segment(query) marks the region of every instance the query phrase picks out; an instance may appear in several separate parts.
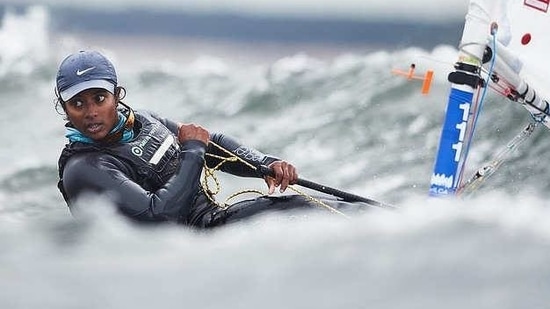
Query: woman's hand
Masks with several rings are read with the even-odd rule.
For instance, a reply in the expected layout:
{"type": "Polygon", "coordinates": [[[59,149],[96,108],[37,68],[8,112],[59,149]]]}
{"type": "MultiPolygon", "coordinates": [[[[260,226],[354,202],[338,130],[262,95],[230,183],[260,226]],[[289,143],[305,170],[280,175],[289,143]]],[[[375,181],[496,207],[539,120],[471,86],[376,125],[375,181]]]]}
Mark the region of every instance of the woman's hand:
{"type": "Polygon", "coordinates": [[[202,142],[206,145],[208,145],[209,139],[209,132],[201,126],[194,124],[179,124],[178,138],[179,144],[189,140],[197,140],[202,142]]]}
{"type": "Polygon", "coordinates": [[[269,189],[268,194],[273,194],[276,187],[280,187],[280,193],[284,192],[289,185],[296,184],[298,177],[297,171],[294,166],[287,162],[282,160],[280,161],[276,161],[272,163],[268,166],[274,173],[274,177],[268,176],[264,178],[267,184],[269,189]]]}

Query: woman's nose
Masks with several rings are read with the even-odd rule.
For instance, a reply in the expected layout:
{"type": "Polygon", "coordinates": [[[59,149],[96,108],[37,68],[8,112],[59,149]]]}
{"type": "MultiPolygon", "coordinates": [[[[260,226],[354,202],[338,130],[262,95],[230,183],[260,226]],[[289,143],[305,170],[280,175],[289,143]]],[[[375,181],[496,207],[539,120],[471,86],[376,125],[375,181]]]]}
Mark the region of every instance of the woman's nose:
{"type": "Polygon", "coordinates": [[[97,114],[98,109],[96,104],[92,103],[94,102],[85,102],[85,116],[88,117],[95,117],[97,114]]]}

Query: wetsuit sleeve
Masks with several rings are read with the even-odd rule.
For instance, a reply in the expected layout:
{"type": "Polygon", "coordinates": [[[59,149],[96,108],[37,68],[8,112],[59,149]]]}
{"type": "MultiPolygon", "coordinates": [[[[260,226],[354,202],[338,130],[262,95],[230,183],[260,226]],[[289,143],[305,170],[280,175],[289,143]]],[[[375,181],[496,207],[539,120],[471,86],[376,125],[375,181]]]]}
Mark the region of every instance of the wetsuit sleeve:
{"type": "Polygon", "coordinates": [[[63,175],[63,182],[70,206],[73,205],[79,195],[87,191],[106,194],[108,198],[114,202],[123,213],[139,220],[148,221],[177,221],[186,217],[189,213],[196,195],[199,189],[199,183],[203,165],[206,145],[199,141],[192,140],[181,144],[182,150],[179,158],[180,162],[179,168],[166,184],[155,192],[148,192],[130,178],[133,173],[128,166],[108,154],[89,154],[77,155],[70,159],[65,168],[63,175]]]}
{"type": "Polygon", "coordinates": [[[171,132],[177,136],[178,136],[178,123],[169,119],[162,117],[159,115],[153,112],[148,111],[149,114],[154,118],[160,122],[170,130],[171,132]]]}
{"type": "MultiPolygon", "coordinates": [[[[262,165],[268,165],[280,159],[273,156],[267,155],[253,148],[244,145],[235,139],[220,133],[214,133],[209,136],[211,141],[227,150],[255,167],[262,165]]],[[[241,162],[225,162],[219,167],[223,171],[235,175],[245,177],[264,177],[254,169],[241,162]]],[[[162,123],[178,137],[178,123],[158,115],[152,112],[148,111],[149,114],[162,123]]],[[[207,150],[207,154],[213,154],[214,156],[225,157],[229,157],[229,154],[210,143],[207,150]]],[[[207,155],[205,156],[207,167],[213,167],[217,166],[223,160],[207,155]]]]}
{"type": "MultiPolygon", "coordinates": [[[[263,165],[268,165],[280,159],[263,153],[253,148],[243,145],[233,138],[219,133],[213,133],[210,137],[211,141],[216,144],[231,152],[230,154],[210,143],[207,150],[206,163],[208,167],[215,167],[223,160],[215,157],[217,156],[225,158],[230,156],[232,154],[237,156],[243,160],[256,167],[263,165]],[[209,154],[213,154],[215,156],[210,156],[209,154]]],[[[262,177],[260,173],[245,164],[241,162],[233,162],[225,161],[220,167],[221,170],[234,175],[246,177],[262,177]]]]}

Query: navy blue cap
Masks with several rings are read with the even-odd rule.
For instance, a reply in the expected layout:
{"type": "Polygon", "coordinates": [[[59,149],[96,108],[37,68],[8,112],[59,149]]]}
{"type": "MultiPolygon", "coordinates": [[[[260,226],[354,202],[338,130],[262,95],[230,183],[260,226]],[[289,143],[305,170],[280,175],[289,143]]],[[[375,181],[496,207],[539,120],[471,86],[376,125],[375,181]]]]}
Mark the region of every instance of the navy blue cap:
{"type": "Polygon", "coordinates": [[[97,51],[80,51],[80,52],[70,55],[61,62],[57,75],[56,82],[56,86],[62,100],[66,101],[82,91],[93,88],[101,88],[113,93],[117,84],[117,77],[115,69],[113,65],[107,58],[97,51]]]}

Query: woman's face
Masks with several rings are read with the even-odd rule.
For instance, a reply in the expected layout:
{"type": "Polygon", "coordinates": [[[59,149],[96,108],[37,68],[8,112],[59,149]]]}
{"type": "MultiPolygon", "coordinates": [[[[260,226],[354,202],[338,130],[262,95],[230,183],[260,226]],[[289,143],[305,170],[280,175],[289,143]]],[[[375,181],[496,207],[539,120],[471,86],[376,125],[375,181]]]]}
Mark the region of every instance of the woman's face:
{"type": "Polygon", "coordinates": [[[113,94],[106,90],[98,88],[93,88],[82,91],[66,102],[65,107],[68,119],[74,126],[78,130],[83,134],[92,139],[98,141],[104,138],[114,127],[118,121],[117,104],[116,98],[113,94]]]}

